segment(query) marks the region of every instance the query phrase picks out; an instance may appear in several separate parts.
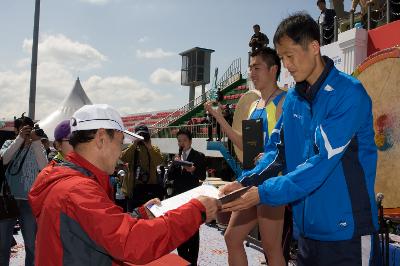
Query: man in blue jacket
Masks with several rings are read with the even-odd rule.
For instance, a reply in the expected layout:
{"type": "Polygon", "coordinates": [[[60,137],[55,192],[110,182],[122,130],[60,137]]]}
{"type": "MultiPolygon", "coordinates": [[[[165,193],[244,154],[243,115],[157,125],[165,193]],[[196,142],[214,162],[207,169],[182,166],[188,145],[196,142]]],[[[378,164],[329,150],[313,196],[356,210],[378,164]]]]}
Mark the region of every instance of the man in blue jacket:
{"type": "Polygon", "coordinates": [[[336,69],[331,59],[320,54],[319,31],[317,23],[306,13],[297,13],[281,21],[274,37],[275,47],[284,65],[296,81],[296,86],[288,91],[280,121],[280,142],[262,157],[262,161],[254,170],[245,172],[237,181],[224,186],[220,191],[225,194],[244,186],[253,186],[249,191],[236,201],[224,205],[223,209],[227,211],[242,210],[261,203],[273,206],[291,203],[295,223],[299,232],[299,242],[298,265],[349,265],[377,265],[373,254],[377,246],[376,232],[378,228],[376,204],[374,194],[377,154],[374,137],[371,100],[361,83],[352,77],[336,69]]]}

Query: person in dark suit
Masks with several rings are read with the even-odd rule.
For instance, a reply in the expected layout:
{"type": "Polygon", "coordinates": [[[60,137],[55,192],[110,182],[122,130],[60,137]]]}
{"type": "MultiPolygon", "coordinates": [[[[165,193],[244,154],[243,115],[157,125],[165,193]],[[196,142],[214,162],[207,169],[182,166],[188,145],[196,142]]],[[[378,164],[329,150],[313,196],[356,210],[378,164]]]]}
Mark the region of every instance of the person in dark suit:
{"type": "Polygon", "coordinates": [[[257,24],[256,23],[253,27],[254,33],[251,38],[249,44],[252,50],[252,52],[254,52],[259,49],[263,47],[268,46],[269,42],[269,40],[267,36],[263,33],[260,30],[260,26],[257,24]]]}
{"type": "MultiPolygon", "coordinates": [[[[192,141],[192,136],[191,132],[185,129],[180,129],[177,134],[177,137],[179,149],[179,155],[175,156],[174,160],[183,160],[193,162],[193,166],[181,166],[173,162],[169,168],[168,173],[168,180],[173,182],[173,189],[172,196],[182,193],[199,186],[200,180],[204,180],[206,176],[206,171],[205,154],[195,150],[191,147],[192,141]]],[[[179,256],[180,256],[188,261],[193,265],[197,265],[197,261],[199,249],[199,231],[197,231],[190,239],[177,248],[179,256]]]]}
{"type": "Polygon", "coordinates": [[[320,9],[321,13],[318,19],[318,23],[322,26],[323,30],[323,41],[322,45],[326,45],[331,43],[333,41],[334,37],[334,18],[336,15],[336,13],[334,9],[328,9],[326,6],[326,1],[324,0],[318,0],[317,3],[318,8],[320,9]]]}

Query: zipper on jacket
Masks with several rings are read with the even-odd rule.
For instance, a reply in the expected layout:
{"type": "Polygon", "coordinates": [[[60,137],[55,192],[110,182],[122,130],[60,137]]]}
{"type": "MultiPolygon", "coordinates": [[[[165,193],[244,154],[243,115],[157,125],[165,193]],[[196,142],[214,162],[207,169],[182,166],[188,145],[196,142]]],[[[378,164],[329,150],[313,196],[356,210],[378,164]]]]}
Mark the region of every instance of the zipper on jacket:
{"type": "MultiPolygon", "coordinates": [[[[303,201],[302,226],[303,236],[306,237],[305,224],[305,213],[306,203],[307,197],[305,197],[303,201]]],[[[307,101],[305,101],[309,108],[310,114],[310,124],[313,124],[313,104],[307,101]]],[[[310,157],[310,144],[314,142],[312,141],[308,143],[307,144],[307,156],[306,160],[308,160],[310,157]]],[[[308,137],[310,141],[310,138],[311,136],[308,137]]],[[[307,132],[307,136],[308,134],[309,132],[307,132]]],[[[309,129],[307,130],[309,131],[309,129]]]]}
{"type": "Polygon", "coordinates": [[[305,198],[303,201],[303,206],[302,221],[302,233],[303,237],[306,237],[305,228],[305,217],[304,219],[305,215],[305,198]]]}

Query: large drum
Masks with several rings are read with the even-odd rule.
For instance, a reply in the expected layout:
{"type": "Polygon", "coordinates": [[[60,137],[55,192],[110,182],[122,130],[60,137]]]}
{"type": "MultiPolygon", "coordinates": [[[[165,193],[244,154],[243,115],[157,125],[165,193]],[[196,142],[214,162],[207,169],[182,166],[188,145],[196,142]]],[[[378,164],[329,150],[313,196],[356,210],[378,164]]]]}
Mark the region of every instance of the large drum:
{"type": "MultiPolygon", "coordinates": [[[[261,97],[260,93],[255,90],[251,90],[242,95],[237,104],[237,105],[236,109],[234,113],[232,127],[233,129],[241,134],[242,132],[242,121],[248,119],[248,117],[250,109],[252,103],[261,97]]],[[[243,151],[239,149],[235,144],[234,146],[235,152],[240,162],[243,162],[243,151]]]]}
{"type": "Polygon", "coordinates": [[[385,208],[383,212],[384,212],[384,217],[389,220],[393,221],[397,223],[400,223],[400,208],[385,208]]]}
{"type": "Polygon", "coordinates": [[[378,157],[377,174],[375,192],[382,192],[384,195],[383,205],[387,208],[391,208],[400,207],[400,141],[400,105],[398,101],[400,98],[400,47],[395,47],[378,52],[366,59],[356,70],[354,74],[363,84],[372,99],[375,136],[375,142],[378,148],[378,157]]]}

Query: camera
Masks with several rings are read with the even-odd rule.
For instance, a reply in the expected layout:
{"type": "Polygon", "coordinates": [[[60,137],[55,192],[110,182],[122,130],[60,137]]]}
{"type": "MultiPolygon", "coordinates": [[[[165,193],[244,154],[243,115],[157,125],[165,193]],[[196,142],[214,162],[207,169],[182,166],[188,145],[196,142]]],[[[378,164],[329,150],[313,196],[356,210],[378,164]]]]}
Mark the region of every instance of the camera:
{"type": "Polygon", "coordinates": [[[35,132],[35,134],[39,137],[44,137],[45,135],[44,130],[40,128],[38,124],[35,124],[33,130],[31,131],[35,132]]]}
{"type": "Polygon", "coordinates": [[[143,140],[144,142],[148,142],[150,139],[150,134],[146,132],[140,132],[138,135],[142,136],[144,139],[143,140]]]}

